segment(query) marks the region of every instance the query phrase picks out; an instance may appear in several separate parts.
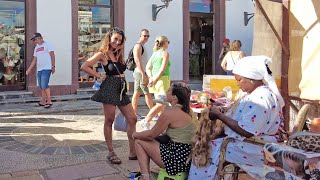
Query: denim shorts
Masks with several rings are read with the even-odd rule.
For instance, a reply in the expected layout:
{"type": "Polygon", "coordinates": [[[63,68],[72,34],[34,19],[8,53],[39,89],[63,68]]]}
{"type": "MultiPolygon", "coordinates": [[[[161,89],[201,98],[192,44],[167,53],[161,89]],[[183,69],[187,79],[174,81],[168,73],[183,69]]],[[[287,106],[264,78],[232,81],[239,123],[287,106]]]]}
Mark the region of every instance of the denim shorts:
{"type": "Polygon", "coordinates": [[[37,72],[38,84],[41,90],[42,89],[47,89],[49,86],[49,81],[51,73],[51,70],[41,70],[43,71],[39,71],[37,72]]]}

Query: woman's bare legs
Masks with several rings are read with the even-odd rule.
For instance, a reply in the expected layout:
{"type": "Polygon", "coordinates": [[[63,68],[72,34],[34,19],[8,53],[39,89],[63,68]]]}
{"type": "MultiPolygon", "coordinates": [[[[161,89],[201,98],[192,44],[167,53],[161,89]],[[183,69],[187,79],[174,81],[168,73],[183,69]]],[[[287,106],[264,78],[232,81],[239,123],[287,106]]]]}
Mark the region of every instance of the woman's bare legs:
{"type": "Polygon", "coordinates": [[[152,159],[159,167],[164,168],[164,165],[161,159],[160,152],[160,143],[154,140],[151,141],[135,140],[135,147],[137,155],[141,173],[143,174],[142,178],[146,180],[149,180],[150,178],[150,159],[152,159]]]}
{"type": "Polygon", "coordinates": [[[112,125],[114,120],[115,114],[116,106],[109,104],[103,104],[103,109],[105,118],[104,125],[104,135],[107,146],[109,153],[112,152],[113,152],[112,137],[112,125]]]}
{"type": "Polygon", "coordinates": [[[120,106],[118,107],[125,117],[127,121],[128,125],[127,129],[127,133],[129,144],[129,157],[133,157],[136,156],[135,145],[133,137],[132,139],[132,135],[135,131],[136,133],[136,127],[137,119],[136,115],[133,110],[132,104],[131,103],[129,104],[124,106],[120,106]]]}
{"type": "Polygon", "coordinates": [[[150,122],[152,119],[154,117],[161,112],[163,112],[165,108],[165,105],[157,103],[153,108],[151,108],[147,115],[145,119],[145,122],[150,123],[150,122]]]}

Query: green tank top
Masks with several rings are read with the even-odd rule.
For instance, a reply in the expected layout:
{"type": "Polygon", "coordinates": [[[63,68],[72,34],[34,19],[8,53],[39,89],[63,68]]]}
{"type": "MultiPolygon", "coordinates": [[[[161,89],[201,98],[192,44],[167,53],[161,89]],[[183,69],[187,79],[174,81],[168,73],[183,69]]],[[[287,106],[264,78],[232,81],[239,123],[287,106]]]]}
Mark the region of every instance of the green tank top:
{"type": "MultiPolygon", "coordinates": [[[[162,53],[165,52],[161,49],[159,50],[158,50],[153,53],[151,61],[152,61],[152,74],[155,75],[159,73],[160,71],[160,70],[162,63],[163,59],[162,58],[162,53]]],[[[169,71],[171,64],[170,60],[168,60],[168,64],[163,74],[163,76],[170,76],[170,69],[169,71]]]]}
{"type": "Polygon", "coordinates": [[[186,144],[190,144],[192,143],[192,139],[196,132],[197,128],[197,126],[195,122],[193,120],[192,122],[184,127],[180,128],[167,128],[166,133],[171,139],[172,141],[186,144]]]}

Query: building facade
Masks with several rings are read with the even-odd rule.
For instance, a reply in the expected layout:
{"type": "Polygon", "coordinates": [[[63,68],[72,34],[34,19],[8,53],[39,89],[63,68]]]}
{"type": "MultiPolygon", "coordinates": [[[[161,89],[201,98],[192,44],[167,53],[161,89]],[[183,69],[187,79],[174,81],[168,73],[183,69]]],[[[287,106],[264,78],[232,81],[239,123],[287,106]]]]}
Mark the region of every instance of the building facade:
{"type": "MultiPolygon", "coordinates": [[[[202,74],[222,74],[218,57],[222,42],[227,33],[232,34],[226,27],[227,22],[226,17],[226,3],[232,3],[224,0],[170,0],[168,7],[160,10],[155,21],[152,17],[152,5],[159,6],[165,5],[162,0],[82,0],[0,0],[0,91],[25,90],[33,92],[36,96],[39,92],[37,86],[36,71],[29,76],[25,77],[25,68],[31,64],[35,44],[30,39],[34,32],[40,32],[45,40],[53,44],[56,56],[56,73],[51,77],[50,84],[52,95],[75,94],[77,89],[84,87],[90,87],[95,79],[79,70],[79,65],[99,48],[101,39],[110,27],[119,27],[124,29],[127,38],[125,48],[125,58],[129,51],[139,38],[140,30],[145,28],[150,30],[150,38],[146,46],[146,52],[150,57],[156,36],[161,35],[167,36],[170,41],[169,53],[172,63],[171,70],[171,80],[176,81],[187,81],[194,79],[202,79],[202,74]],[[192,57],[194,61],[190,64],[190,52],[196,52],[192,57]],[[191,47],[197,51],[190,51],[191,47]]],[[[133,82],[132,72],[126,72],[126,76],[129,82],[133,82]]],[[[95,67],[98,72],[102,66],[98,64],[95,67]]],[[[240,39],[236,35],[231,38],[240,39]]]]}

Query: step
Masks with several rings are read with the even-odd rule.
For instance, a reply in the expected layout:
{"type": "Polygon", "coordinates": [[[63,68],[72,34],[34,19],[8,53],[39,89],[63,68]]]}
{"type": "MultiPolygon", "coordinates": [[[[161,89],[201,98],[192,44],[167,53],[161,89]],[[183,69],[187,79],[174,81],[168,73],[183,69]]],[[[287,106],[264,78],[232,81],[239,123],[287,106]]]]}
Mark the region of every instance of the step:
{"type": "MultiPolygon", "coordinates": [[[[1,96],[0,97],[5,97],[0,99],[0,105],[7,104],[11,104],[30,103],[35,103],[40,101],[42,99],[39,97],[34,97],[32,96],[32,92],[12,91],[8,91],[4,93],[0,92],[5,95],[1,96]]],[[[69,101],[84,100],[89,100],[92,96],[96,90],[91,91],[91,89],[84,89],[79,91],[81,93],[77,94],[65,95],[57,96],[53,96],[51,97],[53,102],[69,101]]],[[[139,105],[146,105],[146,104],[142,95],[139,99],[139,105]]],[[[129,92],[127,93],[131,100],[132,94],[133,93],[129,92]]]]}
{"type": "MultiPolygon", "coordinates": [[[[88,94],[82,94],[76,95],[78,94],[72,94],[72,95],[54,96],[51,97],[53,102],[68,101],[82,100],[86,100],[90,99],[92,95],[88,94]]],[[[38,102],[41,100],[40,97],[18,97],[20,98],[16,98],[4,99],[0,100],[0,105],[3,104],[11,104],[28,103],[33,103],[38,102]]]]}
{"type": "Polygon", "coordinates": [[[7,91],[3,92],[0,92],[0,101],[8,99],[17,98],[23,98],[32,97],[33,93],[32,92],[22,91],[7,91]]]}
{"type": "Polygon", "coordinates": [[[78,89],[77,90],[76,94],[93,94],[97,91],[92,88],[80,88],[78,89]]]}

